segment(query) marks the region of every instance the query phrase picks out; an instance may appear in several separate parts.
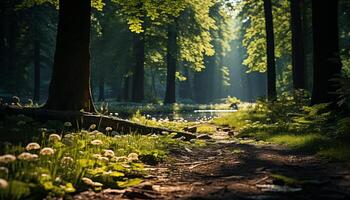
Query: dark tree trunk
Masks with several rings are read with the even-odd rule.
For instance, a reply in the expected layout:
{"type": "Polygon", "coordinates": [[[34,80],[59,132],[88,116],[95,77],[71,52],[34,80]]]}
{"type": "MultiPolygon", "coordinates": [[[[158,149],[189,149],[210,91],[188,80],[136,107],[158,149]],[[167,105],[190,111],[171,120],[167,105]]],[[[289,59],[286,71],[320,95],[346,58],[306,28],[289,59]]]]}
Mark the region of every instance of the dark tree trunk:
{"type": "Polygon", "coordinates": [[[264,8],[265,18],[266,32],[267,54],[267,97],[268,101],[274,101],[277,99],[276,82],[276,77],[275,56],[275,52],[274,31],[273,24],[272,5],[271,0],[264,0],[264,8]]]}
{"type": "Polygon", "coordinates": [[[302,27],[302,18],[301,7],[303,3],[303,0],[291,0],[291,17],[292,39],[292,51],[293,83],[293,88],[297,90],[298,89],[306,89],[305,80],[305,60],[304,45],[302,27]]]}
{"type": "Polygon", "coordinates": [[[187,99],[192,99],[193,97],[192,92],[192,88],[191,83],[190,76],[188,68],[189,68],[188,66],[184,66],[183,69],[184,76],[188,79],[180,82],[180,90],[179,94],[180,98],[187,99]]]}
{"type": "Polygon", "coordinates": [[[314,49],[314,76],[312,98],[312,104],[327,103],[335,103],[338,99],[338,95],[334,94],[334,93],[338,88],[332,79],[341,74],[341,69],[342,67],[339,55],[339,44],[338,15],[338,0],[326,1],[312,0],[313,20],[313,27],[314,49]]]}
{"type": "Polygon", "coordinates": [[[105,76],[104,71],[102,68],[99,73],[99,96],[98,101],[105,101],[105,76]]]}
{"type": "Polygon", "coordinates": [[[9,28],[8,45],[9,45],[8,52],[8,64],[7,71],[9,75],[10,84],[9,86],[11,91],[14,92],[15,92],[16,86],[17,76],[16,78],[17,70],[17,65],[16,50],[17,36],[18,30],[18,26],[16,18],[16,13],[15,15],[14,11],[11,11],[9,28]]]}
{"type": "Polygon", "coordinates": [[[142,102],[144,99],[144,71],[145,51],[145,42],[144,33],[141,33],[137,35],[136,34],[134,35],[133,46],[135,61],[133,78],[132,95],[132,101],[135,102],[142,102]]]}
{"type": "Polygon", "coordinates": [[[124,101],[129,101],[130,99],[129,91],[130,89],[130,76],[126,77],[124,79],[123,97],[124,101]]]}
{"type": "Polygon", "coordinates": [[[168,25],[168,29],[167,50],[167,72],[166,91],[164,103],[167,104],[172,104],[176,102],[176,75],[177,55],[177,29],[176,21],[168,25]]]}
{"type": "Polygon", "coordinates": [[[82,110],[90,112],[95,112],[93,101],[91,96],[90,79],[90,28],[91,2],[87,0],[59,0],[59,19],[53,70],[51,82],[49,90],[48,99],[45,106],[47,109],[62,110],[73,110],[78,111],[82,110]]]}
{"type": "Polygon", "coordinates": [[[41,61],[40,56],[41,45],[39,40],[37,39],[35,39],[34,44],[34,96],[33,98],[34,102],[39,102],[40,100],[40,91],[41,83],[40,85],[41,73],[41,61]]]}

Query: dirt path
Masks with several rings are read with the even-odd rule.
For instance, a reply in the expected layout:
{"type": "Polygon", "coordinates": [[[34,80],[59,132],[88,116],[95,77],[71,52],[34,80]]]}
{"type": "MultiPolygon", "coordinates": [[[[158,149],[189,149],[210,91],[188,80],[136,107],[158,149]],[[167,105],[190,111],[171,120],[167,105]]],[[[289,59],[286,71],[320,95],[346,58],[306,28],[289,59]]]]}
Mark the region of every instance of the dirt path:
{"type": "Polygon", "coordinates": [[[284,147],[268,144],[259,144],[249,141],[228,140],[227,133],[218,132],[212,137],[216,139],[205,147],[197,149],[182,149],[172,154],[170,161],[148,169],[150,174],[142,185],[126,190],[106,190],[101,193],[85,192],[74,197],[74,199],[176,199],[244,199],[259,200],[288,199],[292,200],[305,199],[315,200],[322,199],[327,200],[350,199],[350,163],[334,163],[320,160],[314,156],[302,154],[288,150],[284,147]],[[292,179],[291,183],[275,176],[282,175],[292,179]]]}

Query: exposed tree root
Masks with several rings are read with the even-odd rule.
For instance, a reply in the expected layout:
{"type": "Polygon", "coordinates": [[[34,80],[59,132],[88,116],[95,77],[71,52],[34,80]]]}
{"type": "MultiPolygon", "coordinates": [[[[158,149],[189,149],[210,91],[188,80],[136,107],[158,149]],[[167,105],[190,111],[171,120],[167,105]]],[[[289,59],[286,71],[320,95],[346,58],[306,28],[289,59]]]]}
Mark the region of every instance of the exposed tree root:
{"type": "Polygon", "coordinates": [[[115,117],[98,114],[95,114],[86,112],[66,111],[49,110],[40,108],[30,108],[14,106],[8,106],[0,105],[0,117],[7,115],[15,115],[22,114],[32,118],[36,120],[42,121],[53,120],[58,120],[64,122],[70,121],[75,127],[88,129],[91,124],[95,124],[102,130],[107,127],[111,127],[115,131],[119,133],[128,133],[151,134],[164,134],[164,132],[173,133],[171,132],[175,132],[178,134],[174,137],[183,137],[187,140],[196,138],[195,135],[187,132],[175,131],[164,128],[148,126],[140,124],[127,120],[122,119],[115,117]]]}

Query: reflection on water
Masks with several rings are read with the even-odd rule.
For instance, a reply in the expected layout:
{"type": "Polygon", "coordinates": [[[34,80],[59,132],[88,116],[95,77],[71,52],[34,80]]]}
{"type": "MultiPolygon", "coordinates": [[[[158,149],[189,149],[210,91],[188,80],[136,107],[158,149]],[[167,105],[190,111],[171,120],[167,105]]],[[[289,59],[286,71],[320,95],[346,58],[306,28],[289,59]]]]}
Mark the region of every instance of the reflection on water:
{"type": "MultiPolygon", "coordinates": [[[[148,113],[146,112],[141,114],[146,116],[149,118],[153,118],[157,120],[167,119],[171,121],[185,120],[190,122],[203,120],[201,121],[207,121],[217,117],[221,117],[236,111],[238,110],[195,110],[191,112],[189,111],[188,111],[164,113],[148,113]]],[[[129,114],[127,114],[119,113],[119,117],[129,119],[133,116],[129,114]]]]}

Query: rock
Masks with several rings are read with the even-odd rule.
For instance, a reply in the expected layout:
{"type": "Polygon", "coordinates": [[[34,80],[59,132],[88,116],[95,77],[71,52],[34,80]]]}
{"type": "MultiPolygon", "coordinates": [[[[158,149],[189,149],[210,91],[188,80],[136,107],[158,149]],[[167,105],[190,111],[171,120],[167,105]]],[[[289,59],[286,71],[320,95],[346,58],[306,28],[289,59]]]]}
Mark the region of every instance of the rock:
{"type": "Polygon", "coordinates": [[[201,134],[197,136],[197,139],[207,140],[212,139],[212,137],[206,134],[201,134]]]}
{"type": "Polygon", "coordinates": [[[192,133],[196,133],[197,131],[197,127],[193,126],[194,127],[185,127],[184,130],[185,131],[192,133]]]}

